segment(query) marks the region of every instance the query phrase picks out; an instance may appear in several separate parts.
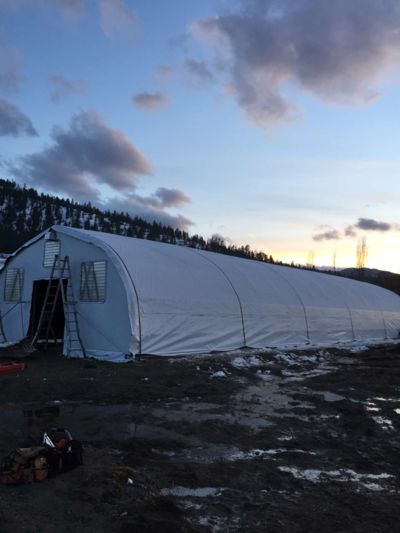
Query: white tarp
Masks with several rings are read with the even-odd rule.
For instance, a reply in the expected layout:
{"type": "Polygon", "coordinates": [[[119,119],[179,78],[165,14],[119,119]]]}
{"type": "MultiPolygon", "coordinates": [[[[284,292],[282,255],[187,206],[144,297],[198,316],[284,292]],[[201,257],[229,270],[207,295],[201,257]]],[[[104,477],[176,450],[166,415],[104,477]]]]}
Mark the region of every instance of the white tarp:
{"type": "MultiPolygon", "coordinates": [[[[179,246],[54,225],[63,253],[70,257],[73,285],[78,295],[82,261],[108,260],[105,301],[92,303],[78,300],[77,306],[81,333],[87,354],[104,359],[122,361],[127,353],[170,355],[232,350],[246,346],[254,348],[318,345],[333,346],[339,343],[355,341],[365,343],[400,338],[400,296],[373,285],[327,274],[269,264],[179,246]]],[[[25,337],[30,322],[32,286],[35,280],[47,279],[51,272],[42,266],[45,232],[27,243],[8,260],[5,268],[18,267],[25,269],[24,298],[19,304],[3,302],[5,270],[0,275],[0,308],[3,312],[7,340],[16,342],[25,337]]]]}
{"type": "MultiPolygon", "coordinates": [[[[330,345],[345,341],[367,341],[398,338],[400,330],[400,297],[391,292],[373,285],[331,275],[293,268],[279,266],[178,246],[102,233],[56,226],[56,231],[72,235],[103,248],[115,263],[124,281],[130,302],[131,324],[142,353],[166,355],[228,350],[245,346],[256,348],[271,346],[304,345],[309,342],[330,345]]],[[[132,345],[132,351],[137,352],[137,346],[132,345]]]]}

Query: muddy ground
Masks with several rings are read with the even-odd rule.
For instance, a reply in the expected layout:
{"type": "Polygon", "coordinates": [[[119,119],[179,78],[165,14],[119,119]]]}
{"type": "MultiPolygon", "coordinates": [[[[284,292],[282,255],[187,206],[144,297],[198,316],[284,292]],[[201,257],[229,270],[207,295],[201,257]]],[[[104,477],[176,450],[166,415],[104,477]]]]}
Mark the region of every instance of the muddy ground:
{"type": "MultiPolygon", "coordinates": [[[[251,352],[179,359],[151,358],[120,365],[89,360],[67,360],[53,352],[32,354],[26,360],[28,368],[19,374],[0,376],[0,456],[4,455],[14,447],[39,440],[44,428],[63,425],[85,444],[85,466],[40,483],[15,487],[0,486],[0,533],[31,532],[174,532],[230,531],[269,532],[400,532],[400,345],[359,353],[329,352],[317,350],[306,353],[263,353],[251,352]]],[[[21,354],[16,350],[0,353],[4,359],[14,359],[21,354]]]]}

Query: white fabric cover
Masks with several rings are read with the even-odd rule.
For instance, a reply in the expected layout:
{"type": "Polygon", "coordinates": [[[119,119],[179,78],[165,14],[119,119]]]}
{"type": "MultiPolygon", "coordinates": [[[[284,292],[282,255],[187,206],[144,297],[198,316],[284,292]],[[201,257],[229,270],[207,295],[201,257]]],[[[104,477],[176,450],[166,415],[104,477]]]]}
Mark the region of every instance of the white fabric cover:
{"type": "Polygon", "coordinates": [[[300,346],[312,343],[328,345],[355,340],[364,342],[398,338],[400,330],[400,297],[390,291],[365,283],[327,274],[263,263],[179,246],[55,225],[55,230],[94,244],[104,249],[119,271],[127,291],[132,335],[131,353],[170,355],[233,349],[245,346],[254,348],[295,345],[300,346]]]}

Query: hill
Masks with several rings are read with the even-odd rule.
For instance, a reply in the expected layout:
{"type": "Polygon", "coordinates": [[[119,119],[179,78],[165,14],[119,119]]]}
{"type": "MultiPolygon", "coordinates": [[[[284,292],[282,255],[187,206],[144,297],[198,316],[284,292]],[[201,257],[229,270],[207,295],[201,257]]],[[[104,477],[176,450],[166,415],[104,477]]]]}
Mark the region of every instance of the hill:
{"type": "Polygon", "coordinates": [[[9,253],[15,251],[18,247],[50,226],[56,224],[140,238],[193,247],[266,262],[274,262],[273,257],[262,252],[253,252],[248,245],[239,247],[233,245],[227,246],[221,237],[215,236],[207,240],[198,235],[189,236],[187,232],[161,224],[156,221],[149,222],[139,217],[132,216],[127,213],[103,211],[87,203],[82,204],[72,200],[50,195],[38,193],[35,189],[19,185],[12,181],[0,179],[0,253],[9,253]]]}
{"type": "MultiPolygon", "coordinates": [[[[105,232],[186,246],[275,264],[272,255],[250,249],[248,245],[244,246],[226,245],[222,237],[214,236],[207,240],[198,235],[191,236],[185,231],[160,224],[156,221],[149,222],[139,217],[132,216],[127,213],[103,211],[87,203],[82,204],[69,199],[39,193],[34,189],[19,185],[12,181],[0,179],[0,253],[11,253],[28,240],[52,225],[57,224],[105,232]]],[[[400,295],[400,275],[375,269],[361,269],[350,268],[335,272],[321,270],[329,274],[339,275],[375,284],[393,291],[400,295]]],[[[290,267],[303,268],[307,267],[290,263],[290,267]]],[[[286,263],[276,262],[281,265],[286,263]]]]}
{"type": "Polygon", "coordinates": [[[339,275],[362,281],[371,283],[393,291],[400,295],[400,275],[398,274],[387,271],[383,271],[376,269],[363,268],[359,269],[353,268],[348,268],[340,271],[339,275]]]}

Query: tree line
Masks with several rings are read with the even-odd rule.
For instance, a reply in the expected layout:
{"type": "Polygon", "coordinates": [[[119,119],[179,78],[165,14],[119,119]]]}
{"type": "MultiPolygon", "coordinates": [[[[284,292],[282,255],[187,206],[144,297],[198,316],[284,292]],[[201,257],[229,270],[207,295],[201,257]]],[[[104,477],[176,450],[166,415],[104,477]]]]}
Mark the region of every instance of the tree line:
{"type": "MultiPolygon", "coordinates": [[[[214,235],[208,239],[196,234],[191,236],[185,231],[162,224],[156,221],[149,222],[140,217],[121,212],[100,209],[88,203],[78,203],[71,199],[40,193],[33,188],[22,186],[13,181],[0,179],[0,253],[11,253],[30,239],[49,227],[56,224],[116,234],[195,248],[257,261],[310,270],[317,270],[311,262],[306,266],[291,262],[290,264],[274,260],[273,256],[262,251],[252,250],[249,245],[241,246],[226,243],[222,236],[214,235]]],[[[371,277],[368,273],[369,269],[359,268],[340,271],[322,271],[327,274],[345,276],[379,285],[400,294],[400,275],[386,272],[381,272],[371,277]]]]}
{"type": "Polygon", "coordinates": [[[154,220],[150,222],[138,216],[133,216],[128,213],[100,209],[88,203],[80,203],[70,199],[41,193],[33,188],[22,186],[13,181],[0,179],[0,252],[12,252],[28,240],[49,227],[56,224],[92,230],[186,246],[269,263],[274,263],[273,257],[261,251],[253,251],[249,245],[237,246],[233,244],[227,245],[222,237],[215,235],[208,239],[204,239],[200,234],[190,235],[186,231],[162,224],[154,220]]]}

